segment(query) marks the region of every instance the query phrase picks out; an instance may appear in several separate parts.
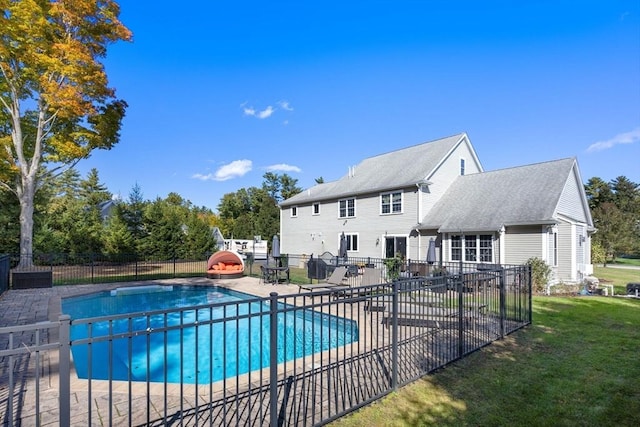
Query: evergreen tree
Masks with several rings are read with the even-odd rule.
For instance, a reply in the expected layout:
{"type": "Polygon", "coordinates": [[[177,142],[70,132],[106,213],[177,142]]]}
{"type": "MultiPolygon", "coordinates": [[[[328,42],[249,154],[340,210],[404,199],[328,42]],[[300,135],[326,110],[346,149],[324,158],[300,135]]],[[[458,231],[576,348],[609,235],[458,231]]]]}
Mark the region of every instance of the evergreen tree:
{"type": "Polygon", "coordinates": [[[142,243],[142,250],[145,255],[150,257],[168,259],[176,257],[184,238],[183,221],[176,206],[164,200],[158,198],[149,204],[144,211],[145,225],[147,233],[142,243]]]}
{"type": "Polygon", "coordinates": [[[196,210],[192,209],[189,213],[185,223],[184,234],[184,243],[181,249],[180,257],[187,259],[191,258],[198,259],[210,254],[214,251],[216,243],[212,233],[212,229],[208,223],[206,217],[202,215],[196,210]]]}
{"type": "Polygon", "coordinates": [[[123,219],[123,209],[119,204],[115,211],[107,221],[103,236],[104,248],[106,255],[113,259],[118,259],[118,256],[134,254],[136,251],[136,242],[126,223],[123,219]]]}
{"type": "Polygon", "coordinates": [[[130,193],[126,204],[122,204],[121,213],[122,219],[126,225],[136,244],[135,250],[138,251],[142,248],[138,246],[141,245],[146,235],[146,230],[144,220],[144,212],[147,202],[144,200],[142,191],[140,186],[136,182],[130,193]]]}

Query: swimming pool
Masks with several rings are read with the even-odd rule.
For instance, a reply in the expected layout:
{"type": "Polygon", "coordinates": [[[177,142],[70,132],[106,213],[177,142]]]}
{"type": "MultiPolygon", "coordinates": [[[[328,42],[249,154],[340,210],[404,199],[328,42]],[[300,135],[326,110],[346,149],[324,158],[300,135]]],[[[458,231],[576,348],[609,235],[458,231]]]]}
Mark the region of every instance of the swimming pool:
{"type": "MultiPolygon", "coordinates": [[[[270,310],[269,301],[221,287],[151,285],[147,287],[134,287],[63,299],[62,311],[72,317],[71,340],[113,336],[110,340],[91,343],[91,367],[88,363],[88,344],[71,345],[74,364],[79,378],[89,378],[89,368],[92,379],[105,379],[181,383],[209,383],[270,366],[270,310]],[[102,316],[114,317],[114,321],[101,318],[90,324],[73,320],[102,316]]],[[[296,309],[278,302],[277,327],[277,359],[279,363],[358,341],[358,327],[355,321],[306,309],[296,309]]]]}

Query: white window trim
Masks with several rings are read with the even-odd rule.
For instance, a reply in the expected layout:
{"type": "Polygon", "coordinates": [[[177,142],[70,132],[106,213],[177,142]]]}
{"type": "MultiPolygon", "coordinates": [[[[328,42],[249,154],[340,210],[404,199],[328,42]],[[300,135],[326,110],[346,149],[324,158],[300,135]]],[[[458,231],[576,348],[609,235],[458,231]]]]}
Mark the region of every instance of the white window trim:
{"type": "Polygon", "coordinates": [[[399,190],[400,191],[392,191],[388,192],[380,193],[379,198],[379,215],[396,215],[404,213],[404,192],[399,190]],[[394,212],[393,209],[393,195],[400,193],[400,211],[394,212]],[[386,213],[383,212],[383,207],[382,198],[386,195],[390,195],[389,205],[390,203],[390,212],[386,213]]]}
{"type": "Polygon", "coordinates": [[[320,215],[321,211],[321,206],[319,202],[317,203],[313,203],[312,206],[312,215],[320,215]],[[317,205],[318,209],[317,214],[315,211],[315,205],[316,207],[317,205]]]}
{"type": "Polygon", "coordinates": [[[458,262],[461,260],[453,260],[453,236],[460,236],[461,245],[460,249],[461,253],[462,262],[469,263],[494,263],[496,255],[495,246],[494,248],[496,236],[491,233],[477,233],[473,234],[464,234],[466,235],[452,234],[449,235],[449,260],[452,262],[458,262]],[[481,260],[481,250],[482,248],[480,244],[481,241],[480,237],[485,235],[491,236],[491,260],[487,261],[485,260],[481,260]],[[467,248],[466,243],[466,239],[471,236],[475,236],[476,246],[475,244],[476,261],[468,261],[466,258],[466,252],[467,248]]]}
{"type": "MultiPolygon", "coordinates": [[[[359,252],[359,248],[361,244],[360,235],[358,232],[346,233],[347,232],[344,233],[347,238],[348,242],[350,242],[350,238],[351,236],[355,236],[357,237],[358,247],[357,249],[350,249],[348,246],[348,252],[355,252],[355,253],[359,252]]],[[[338,246],[339,248],[340,237],[341,239],[341,232],[338,236],[338,246]]],[[[347,244],[350,245],[350,243],[347,244]]]]}
{"type": "Polygon", "coordinates": [[[338,218],[342,219],[351,218],[355,218],[357,214],[357,205],[355,196],[350,198],[340,199],[337,204],[338,206],[338,218]],[[353,200],[353,214],[351,217],[348,213],[349,210],[348,203],[349,200],[353,200]],[[345,208],[345,216],[341,216],[340,211],[340,205],[343,201],[346,203],[345,208]]]}
{"type": "Polygon", "coordinates": [[[466,160],[464,157],[460,157],[459,167],[460,167],[459,171],[461,176],[467,175],[466,174],[466,160]]]}
{"type": "Polygon", "coordinates": [[[290,212],[290,216],[291,218],[295,218],[298,217],[298,206],[292,206],[290,212]]]}

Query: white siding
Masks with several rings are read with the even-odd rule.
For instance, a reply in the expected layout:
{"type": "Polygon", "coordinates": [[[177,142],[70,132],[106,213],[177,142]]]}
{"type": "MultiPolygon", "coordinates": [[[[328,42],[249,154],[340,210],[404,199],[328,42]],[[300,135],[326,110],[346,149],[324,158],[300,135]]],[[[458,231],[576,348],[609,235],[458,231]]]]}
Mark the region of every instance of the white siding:
{"type": "Polygon", "coordinates": [[[380,210],[380,192],[356,197],[356,216],[352,218],[339,218],[338,200],[321,202],[320,215],[312,215],[312,204],[297,206],[298,212],[297,217],[291,219],[290,208],[283,209],[281,217],[281,249],[283,253],[300,254],[314,254],[318,255],[326,251],[337,254],[339,242],[339,235],[343,232],[347,234],[358,234],[358,251],[350,251],[349,256],[366,257],[382,257],[384,252],[384,236],[407,236],[408,252],[407,256],[411,258],[417,256],[418,247],[409,236],[417,221],[417,187],[403,189],[403,212],[399,214],[391,214],[381,215],[380,210]]]}
{"type": "Polygon", "coordinates": [[[433,182],[425,190],[422,197],[423,203],[421,211],[422,217],[417,220],[421,221],[427,215],[431,209],[444,194],[453,182],[460,174],[460,158],[466,159],[465,166],[465,175],[469,175],[481,172],[480,165],[476,163],[471,150],[468,144],[463,142],[457,146],[455,150],[436,168],[430,176],[426,177],[428,181],[433,182]]]}
{"type": "Polygon", "coordinates": [[[534,257],[544,259],[543,250],[543,239],[542,235],[543,229],[541,226],[524,226],[520,227],[507,227],[504,234],[505,244],[505,264],[524,264],[529,258],[534,257]]]}
{"type": "Polygon", "coordinates": [[[558,203],[557,210],[557,214],[566,216],[576,221],[586,223],[587,217],[585,210],[587,208],[583,203],[582,191],[583,192],[582,184],[578,182],[576,174],[572,172],[568,178],[558,203]]]}
{"type": "Polygon", "coordinates": [[[562,281],[576,281],[574,264],[575,262],[573,252],[574,238],[573,227],[570,223],[560,222],[557,227],[558,231],[558,258],[557,275],[556,279],[562,281]]]}

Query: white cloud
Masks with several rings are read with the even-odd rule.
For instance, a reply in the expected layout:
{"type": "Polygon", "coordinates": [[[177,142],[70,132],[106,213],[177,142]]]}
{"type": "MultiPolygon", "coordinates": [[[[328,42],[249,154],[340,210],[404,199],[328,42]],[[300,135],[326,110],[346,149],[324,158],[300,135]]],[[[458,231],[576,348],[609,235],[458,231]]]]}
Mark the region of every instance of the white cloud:
{"type": "Polygon", "coordinates": [[[275,111],[275,110],[272,106],[268,106],[265,110],[261,111],[256,114],[256,117],[260,119],[265,119],[271,116],[275,111]]]}
{"type": "Polygon", "coordinates": [[[613,147],[620,144],[630,144],[640,142],[640,128],[637,128],[632,131],[616,135],[616,136],[608,140],[602,141],[597,142],[592,144],[587,148],[587,152],[593,152],[605,150],[613,147]]]}
{"type": "Polygon", "coordinates": [[[291,107],[289,101],[283,100],[281,101],[279,101],[278,104],[283,110],[289,111],[293,111],[293,107],[291,107]]]}
{"type": "Polygon", "coordinates": [[[271,116],[276,110],[275,108],[270,105],[265,108],[265,109],[261,111],[257,111],[253,106],[248,106],[246,101],[239,106],[242,108],[244,116],[250,116],[255,117],[259,119],[265,119],[271,116]]]}
{"type": "Polygon", "coordinates": [[[250,107],[243,107],[243,111],[245,115],[251,116],[255,116],[256,112],[254,108],[250,107]]]}
{"type": "Polygon", "coordinates": [[[206,175],[200,174],[194,174],[191,178],[207,181],[211,180],[216,181],[224,181],[243,176],[252,170],[252,161],[244,159],[245,160],[236,160],[228,164],[221,166],[215,173],[206,175]]]}
{"type": "Polygon", "coordinates": [[[296,166],[285,164],[276,164],[265,167],[266,170],[270,172],[278,171],[291,172],[301,172],[300,168],[296,166]]]}
{"type": "MultiPolygon", "coordinates": [[[[242,109],[244,115],[254,117],[258,119],[266,119],[272,116],[278,109],[270,105],[264,109],[260,111],[255,109],[253,106],[247,105],[249,103],[245,102],[240,105],[242,109]]],[[[280,109],[287,111],[293,111],[293,108],[288,101],[282,100],[284,101],[278,101],[277,104],[280,109]]]]}

